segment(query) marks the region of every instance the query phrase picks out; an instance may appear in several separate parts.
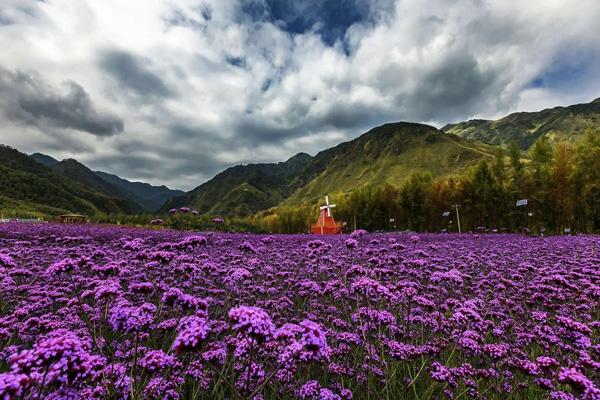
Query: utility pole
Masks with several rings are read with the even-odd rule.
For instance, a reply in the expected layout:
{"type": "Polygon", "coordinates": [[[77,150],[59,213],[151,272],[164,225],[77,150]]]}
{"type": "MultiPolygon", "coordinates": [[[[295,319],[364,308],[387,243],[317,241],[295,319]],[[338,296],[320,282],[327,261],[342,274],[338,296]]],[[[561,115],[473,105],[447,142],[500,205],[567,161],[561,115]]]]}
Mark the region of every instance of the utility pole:
{"type": "Polygon", "coordinates": [[[459,234],[461,234],[461,227],[460,223],[459,208],[460,206],[457,204],[455,204],[451,207],[455,208],[456,212],[457,221],[458,229],[459,234]]]}
{"type": "Polygon", "coordinates": [[[517,200],[516,205],[518,207],[524,207],[524,222],[526,226],[521,230],[524,230],[527,234],[529,233],[528,222],[528,213],[527,211],[528,199],[519,199],[521,200],[517,200]]]}

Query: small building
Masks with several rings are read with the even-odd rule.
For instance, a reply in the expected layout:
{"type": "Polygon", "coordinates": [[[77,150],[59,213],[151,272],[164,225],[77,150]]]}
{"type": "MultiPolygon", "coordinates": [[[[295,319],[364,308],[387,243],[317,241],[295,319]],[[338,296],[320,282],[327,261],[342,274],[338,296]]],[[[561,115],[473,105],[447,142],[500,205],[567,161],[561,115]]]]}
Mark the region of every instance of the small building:
{"type": "Polygon", "coordinates": [[[329,234],[340,234],[342,230],[342,224],[336,223],[331,212],[331,208],[337,207],[335,204],[330,204],[328,196],[326,194],[325,199],[325,205],[320,207],[320,214],[318,219],[316,223],[311,225],[311,233],[314,234],[326,235],[329,234]]]}
{"type": "Polygon", "coordinates": [[[59,216],[59,222],[64,223],[87,223],[88,220],[86,216],[78,214],[64,214],[59,216]]]}

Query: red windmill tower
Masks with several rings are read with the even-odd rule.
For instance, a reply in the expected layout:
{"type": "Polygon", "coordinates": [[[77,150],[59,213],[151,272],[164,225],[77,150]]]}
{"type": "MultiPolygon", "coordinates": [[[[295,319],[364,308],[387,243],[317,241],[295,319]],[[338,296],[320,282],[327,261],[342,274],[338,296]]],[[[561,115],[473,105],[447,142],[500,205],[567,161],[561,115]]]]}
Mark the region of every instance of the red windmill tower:
{"type": "Polygon", "coordinates": [[[325,205],[320,207],[320,214],[317,222],[311,226],[311,234],[337,234],[341,233],[342,228],[340,223],[336,223],[333,217],[331,212],[331,208],[335,208],[337,206],[334,204],[329,204],[329,200],[327,194],[325,197],[325,205]]]}

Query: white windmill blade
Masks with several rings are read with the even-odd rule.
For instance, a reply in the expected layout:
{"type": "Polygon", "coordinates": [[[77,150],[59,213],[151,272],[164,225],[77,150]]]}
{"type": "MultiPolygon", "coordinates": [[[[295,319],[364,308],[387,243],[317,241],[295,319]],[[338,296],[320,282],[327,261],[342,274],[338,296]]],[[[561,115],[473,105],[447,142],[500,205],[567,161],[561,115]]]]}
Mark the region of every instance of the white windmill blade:
{"type": "Polygon", "coordinates": [[[329,205],[329,199],[327,194],[325,197],[326,205],[329,205]]]}
{"type": "Polygon", "coordinates": [[[337,207],[336,206],[335,204],[331,204],[329,205],[328,206],[328,216],[331,217],[331,208],[337,207]]]}

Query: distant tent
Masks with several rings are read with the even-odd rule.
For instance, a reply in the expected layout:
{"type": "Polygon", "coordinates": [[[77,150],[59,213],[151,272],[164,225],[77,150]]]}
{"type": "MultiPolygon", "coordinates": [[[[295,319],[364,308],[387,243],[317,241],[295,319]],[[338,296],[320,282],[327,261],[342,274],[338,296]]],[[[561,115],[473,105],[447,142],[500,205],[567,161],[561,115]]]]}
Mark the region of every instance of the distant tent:
{"type": "Polygon", "coordinates": [[[87,223],[87,217],[83,215],[77,214],[64,214],[59,216],[59,222],[64,223],[87,223]]]}

